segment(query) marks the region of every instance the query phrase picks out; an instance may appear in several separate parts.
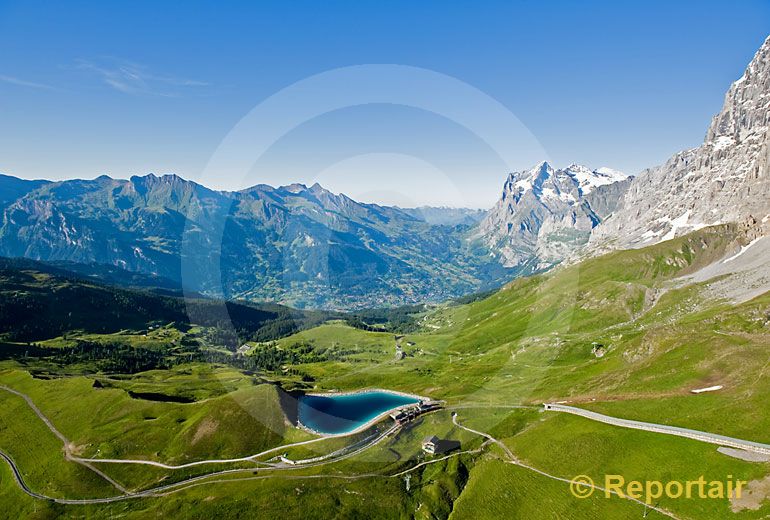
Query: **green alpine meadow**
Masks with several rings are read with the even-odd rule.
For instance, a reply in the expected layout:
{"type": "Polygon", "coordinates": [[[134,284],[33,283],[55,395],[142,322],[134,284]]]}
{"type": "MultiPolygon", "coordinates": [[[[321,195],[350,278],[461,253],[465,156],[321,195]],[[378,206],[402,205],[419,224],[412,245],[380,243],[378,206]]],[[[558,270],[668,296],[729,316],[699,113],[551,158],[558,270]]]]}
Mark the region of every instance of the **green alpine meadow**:
{"type": "Polygon", "coordinates": [[[585,4],[516,2],[452,3],[132,3],[0,3],[0,451],[0,519],[375,519],[424,520],[765,519],[770,517],[770,36],[770,7],[763,2],[608,3],[596,0],[585,4]]]}

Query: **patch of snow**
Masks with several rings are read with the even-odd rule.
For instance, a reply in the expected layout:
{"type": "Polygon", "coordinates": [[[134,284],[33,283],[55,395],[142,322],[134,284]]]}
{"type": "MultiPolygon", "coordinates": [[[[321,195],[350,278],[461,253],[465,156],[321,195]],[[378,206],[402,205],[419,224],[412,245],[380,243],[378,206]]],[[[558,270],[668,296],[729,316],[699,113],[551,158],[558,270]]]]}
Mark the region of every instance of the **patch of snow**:
{"type": "Polygon", "coordinates": [[[758,237],[745,246],[742,246],[738,253],[722,261],[722,264],[730,262],[734,260],[742,255],[747,251],[754,245],[764,237],[758,237]]]}
{"type": "Polygon", "coordinates": [[[603,166],[596,169],[595,172],[602,175],[616,179],[616,181],[624,180],[630,176],[625,173],[615,169],[603,166]]]}
{"type": "Polygon", "coordinates": [[[569,193],[562,192],[558,193],[552,188],[543,188],[541,192],[544,200],[560,200],[565,202],[572,203],[576,202],[576,199],[569,193]]]}
{"type": "Polygon", "coordinates": [[[688,209],[687,211],[675,219],[671,221],[671,228],[667,234],[660,240],[665,241],[670,240],[676,237],[676,234],[679,229],[686,227],[691,213],[691,210],[688,209]]]}
{"type": "Polygon", "coordinates": [[[691,390],[691,393],[697,394],[705,392],[717,391],[723,388],[723,385],[714,385],[716,386],[704,387],[706,388],[695,389],[691,390]]]}
{"type": "Polygon", "coordinates": [[[542,191],[542,195],[543,199],[559,199],[559,197],[553,189],[549,188],[543,188],[542,191]]]}
{"type": "Polygon", "coordinates": [[[602,167],[595,170],[591,170],[584,166],[573,163],[565,169],[566,173],[574,178],[578,183],[584,195],[589,193],[597,187],[612,184],[627,179],[629,175],[607,167],[602,167]]]}
{"type": "Polygon", "coordinates": [[[713,143],[714,150],[716,151],[724,149],[729,147],[733,145],[735,141],[732,137],[728,136],[719,136],[713,143]]]}
{"type": "Polygon", "coordinates": [[[521,179],[514,183],[514,187],[518,188],[520,192],[521,191],[527,191],[532,189],[532,184],[530,179],[521,179]]]}

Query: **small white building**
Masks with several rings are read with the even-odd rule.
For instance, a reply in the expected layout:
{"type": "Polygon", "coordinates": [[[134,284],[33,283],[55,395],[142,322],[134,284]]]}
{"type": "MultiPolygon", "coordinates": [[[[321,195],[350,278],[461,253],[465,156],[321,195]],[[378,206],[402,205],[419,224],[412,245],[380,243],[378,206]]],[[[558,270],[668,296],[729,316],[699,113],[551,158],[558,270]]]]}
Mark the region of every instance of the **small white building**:
{"type": "Polygon", "coordinates": [[[422,449],[427,453],[432,455],[436,453],[436,450],[439,440],[435,435],[425,438],[422,444],[422,449]]]}

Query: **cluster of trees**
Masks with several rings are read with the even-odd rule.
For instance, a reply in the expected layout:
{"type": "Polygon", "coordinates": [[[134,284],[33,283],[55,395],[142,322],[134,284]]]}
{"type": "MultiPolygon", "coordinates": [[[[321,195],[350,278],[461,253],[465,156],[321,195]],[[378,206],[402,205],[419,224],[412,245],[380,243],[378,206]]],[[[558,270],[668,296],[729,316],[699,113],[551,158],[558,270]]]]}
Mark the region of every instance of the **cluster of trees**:
{"type": "Polygon", "coordinates": [[[371,331],[384,331],[403,334],[414,332],[419,328],[418,315],[426,310],[426,305],[406,305],[394,308],[372,309],[357,311],[346,318],[346,323],[351,326],[359,329],[371,331]]]}
{"type": "MultiPolygon", "coordinates": [[[[312,345],[305,343],[297,343],[287,348],[280,348],[274,344],[263,345],[250,355],[235,355],[229,352],[202,347],[197,341],[167,349],[155,349],[133,346],[125,342],[95,341],[77,339],[74,347],[60,348],[46,348],[33,344],[25,348],[6,349],[1,353],[8,358],[27,359],[31,356],[48,360],[60,366],[80,365],[89,371],[128,374],[157,369],[168,369],[184,363],[197,362],[226,365],[252,372],[266,371],[275,372],[285,366],[326,361],[329,357],[326,352],[314,349],[312,345]]],[[[300,376],[306,381],[312,381],[311,377],[295,369],[288,371],[300,376]]]]}
{"type": "Polygon", "coordinates": [[[113,373],[135,373],[155,369],[167,369],[181,362],[182,358],[169,356],[158,350],[135,347],[120,342],[97,342],[78,340],[74,347],[49,349],[50,359],[61,366],[80,364],[86,364],[94,370],[113,373]]]}
{"type": "Polygon", "coordinates": [[[487,298],[498,292],[498,288],[489,290],[478,292],[470,294],[460,297],[454,299],[454,302],[461,305],[468,304],[487,298]]]}
{"type": "Polygon", "coordinates": [[[271,371],[278,371],[282,366],[289,365],[294,365],[327,361],[328,357],[315,349],[311,344],[302,342],[297,342],[286,348],[281,348],[274,344],[270,343],[261,345],[250,353],[248,356],[242,356],[249,362],[260,368],[271,371]]]}
{"type": "Polygon", "coordinates": [[[287,370],[287,373],[291,375],[298,376],[302,382],[309,383],[315,381],[315,378],[305,372],[295,368],[291,368],[287,370]]]}

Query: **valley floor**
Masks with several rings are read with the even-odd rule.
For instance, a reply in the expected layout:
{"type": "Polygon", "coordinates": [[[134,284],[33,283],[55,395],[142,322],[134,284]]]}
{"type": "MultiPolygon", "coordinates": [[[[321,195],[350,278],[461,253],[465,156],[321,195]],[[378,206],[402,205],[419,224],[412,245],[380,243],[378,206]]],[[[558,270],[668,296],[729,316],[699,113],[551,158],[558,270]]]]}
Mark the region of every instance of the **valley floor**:
{"type": "MultiPolygon", "coordinates": [[[[76,463],[95,473],[94,491],[99,487],[98,496],[79,498],[63,497],[60,489],[52,489],[51,495],[40,493],[27,483],[38,478],[29,469],[21,468],[8,453],[0,452],[10,469],[16,484],[30,499],[68,507],[61,512],[68,515],[71,507],[120,507],[147,513],[145,502],[155,503],[161,497],[183,500],[190,493],[205,488],[209,496],[226,500],[232,486],[255,482],[270,486],[268,482],[287,481],[315,483],[321,480],[339,480],[348,485],[357,482],[364,485],[381,480],[409,482],[413,475],[417,482],[435,465],[445,467],[451,459],[461,460],[472,472],[494,467],[502,478],[510,472],[498,463],[511,465],[530,474],[523,481],[544,479],[562,486],[558,493],[565,502],[580,500],[569,495],[570,474],[553,474],[549,461],[539,465],[514,454],[516,444],[511,441],[533,429],[552,423],[549,412],[544,415],[534,407],[514,405],[459,405],[421,419],[420,424],[408,425],[403,429],[388,422],[377,431],[360,440],[347,439],[321,450],[328,452],[324,460],[298,465],[288,465],[267,456],[330,440],[318,438],[278,446],[237,459],[198,460],[187,464],[171,465],[149,460],[84,458],[73,455],[73,445],[35,404],[32,397],[4,385],[5,401],[21,400],[45,430],[62,444],[59,453],[64,455],[55,465],[76,463]],[[426,431],[426,425],[446,428],[451,421],[450,434],[462,439],[465,445],[462,450],[447,455],[422,458],[414,451],[419,449],[417,431],[426,431]],[[175,482],[155,486],[145,481],[129,490],[105,474],[117,462],[124,466],[145,465],[172,471],[158,481],[170,478],[175,482]],[[509,421],[514,417],[517,431],[512,438],[501,440],[484,431],[463,424],[462,419],[466,415],[473,426],[509,421]],[[379,461],[382,450],[380,444],[404,457],[398,466],[393,459],[379,461]],[[204,466],[217,469],[203,470],[197,475],[173,475],[196,466],[204,466]],[[223,467],[245,462],[251,463],[249,468],[223,467]],[[368,469],[361,473],[359,460],[368,469]],[[396,469],[377,470],[377,466],[396,469]],[[115,506],[120,502],[132,503],[122,506],[115,506]]],[[[641,500],[608,491],[613,497],[595,504],[588,510],[601,510],[611,504],[609,511],[633,510],[633,503],[650,513],[672,518],[695,518],[670,505],[646,504],[641,500]]],[[[458,509],[451,514],[462,519],[470,482],[466,481],[456,498],[458,509]]],[[[757,467],[744,463],[735,465],[734,474],[738,468],[748,471],[746,479],[755,474],[757,467]]],[[[618,434],[613,431],[603,432],[604,425],[583,425],[586,429],[597,429],[605,434],[618,434]]],[[[590,485],[598,494],[606,491],[600,484],[590,485]]],[[[497,424],[494,429],[505,432],[510,430],[497,424]]],[[[689,449],[703,450],[699,442],[689,449]]],[[[519,478],[510,491],[520,487],[519,478]]],[[[131,472],[121,474],[123,482],[131,472]]],[[[67,488],[73,484],[61,481],[67,488]]],[[[10,373],[11,378],[17,378],[18,374],[10,373]]],[[[655,442],[665,444],[661,438],[655,442]]]]}

